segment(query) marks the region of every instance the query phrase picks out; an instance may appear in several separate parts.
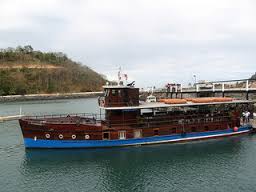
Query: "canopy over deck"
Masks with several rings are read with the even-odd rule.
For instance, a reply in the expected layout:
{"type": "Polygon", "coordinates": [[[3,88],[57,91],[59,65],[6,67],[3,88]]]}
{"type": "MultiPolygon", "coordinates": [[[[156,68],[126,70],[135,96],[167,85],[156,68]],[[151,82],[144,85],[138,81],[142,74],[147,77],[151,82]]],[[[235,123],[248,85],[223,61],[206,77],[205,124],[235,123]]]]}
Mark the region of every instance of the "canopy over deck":
{"type": "Polygon", "coordinates": [[[141,105],[135,106],[115,107],[100,107],[101,109],[110,110],[124,110],[141,109],[147,109],[162,108],[179,107],[187,107],[194,106],[211,105],[229,104],[243,104],[256,103],[256,100],[234,100],[232,101],[220,102],[202,103],[198,103],[188,102],[184,104],[167,104],[160,102],[153,102],[149,103],[145,102],[139,104],[141,105]]]}

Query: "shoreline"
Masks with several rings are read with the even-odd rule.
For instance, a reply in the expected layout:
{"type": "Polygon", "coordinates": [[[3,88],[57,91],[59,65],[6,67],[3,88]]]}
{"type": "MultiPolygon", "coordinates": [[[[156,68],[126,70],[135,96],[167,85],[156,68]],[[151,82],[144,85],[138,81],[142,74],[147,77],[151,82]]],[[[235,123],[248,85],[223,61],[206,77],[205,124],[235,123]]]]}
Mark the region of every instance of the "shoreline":
{"type": "Polygon", "coordinates": [[[80,92],[78,93],[63,93],[45,94],[36,94],[18,95],[14,95],[0,96],[0,103],[6,102],[25,101],[42,100],[46,100],[65,99],[71,99],[82,98],[86,98],[102,96],[103,94],[103,92],[80,92]]]}

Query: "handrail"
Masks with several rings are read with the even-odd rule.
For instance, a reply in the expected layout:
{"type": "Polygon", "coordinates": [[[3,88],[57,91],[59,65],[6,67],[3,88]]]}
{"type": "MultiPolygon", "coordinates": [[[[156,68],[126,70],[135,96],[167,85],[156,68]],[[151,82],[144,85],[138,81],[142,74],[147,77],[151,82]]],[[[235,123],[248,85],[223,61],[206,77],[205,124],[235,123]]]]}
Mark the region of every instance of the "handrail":
{"type": "Polygon", "coordinates": [[[102,119],[97,117],[101,117],[105,115],[105,114],[89,113],[71,113],[69,114],[53,114],[41,115],[23,116],[22,119],[35,119],[33,120],[38,119],[38,120],[42,119],[45,119],[50,118],[48,119],[55,118],[77,117],[94,118],[93,117],[97,120],[101,120],[102,119]]]}

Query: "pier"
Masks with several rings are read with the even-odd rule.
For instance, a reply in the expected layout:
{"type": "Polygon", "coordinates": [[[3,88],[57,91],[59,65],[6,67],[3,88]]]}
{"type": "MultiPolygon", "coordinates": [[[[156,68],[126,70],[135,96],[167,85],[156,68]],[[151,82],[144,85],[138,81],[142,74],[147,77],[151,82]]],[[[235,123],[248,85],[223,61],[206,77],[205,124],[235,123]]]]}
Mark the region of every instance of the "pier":
{"type": "Polygon", "coordinates": [[[24,115],[13,115],[9,116],[0,116],[0,122],[9,121],[13,120],[17,120],[23,116],[24,115]]]}
{"type": "Polygon", "coordinates": [[[161,97],[173,98],[194,97],[220,97],[239,95],[239,97],[248,100],[253,99],[256,95],[255,96],[256,90],[256,80],[250,79],[240,79],[236,80],[227,80],[223,81],[201,82],[195,83],[193,87],[183,87],[182,84],[170,84],[174,86],[168,87],[167,88],[167,89],[159,91],[155,91],[155,95],[156,94],[161,97]]]}
{"type": "Polygon", "coordinates": [[[45,94],[36,94],[20,95],[16,95],[0,96],[0,102],[6,102],[19,101],[23,101],[42,100],[46,100],[65,99],[71,99],[82,98],[86,98],[93,97],[102,96],[103,92],[81,92],[77,93],[63,93],[45,94]]]}
{"type": "Polygon", "coordinates": [[[24,116],[22,113],[22,108],[20,105],[19,114],[17,115],[8,115],[0,116],[0,122],[8,121],[17,120],[24,116]]]}

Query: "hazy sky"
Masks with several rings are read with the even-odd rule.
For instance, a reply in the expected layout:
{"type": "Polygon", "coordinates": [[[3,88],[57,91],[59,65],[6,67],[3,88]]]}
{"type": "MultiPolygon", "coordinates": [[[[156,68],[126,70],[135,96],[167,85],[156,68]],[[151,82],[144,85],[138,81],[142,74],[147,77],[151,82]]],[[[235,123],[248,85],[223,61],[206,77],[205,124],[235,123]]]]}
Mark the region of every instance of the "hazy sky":
{"type": "Polygon", "coordinates": [[[60,51],[64,52],[75,61],[79,61],[97,71],[106,75],[111,78],[117,74],[118,67],[121,66],[131,79],[135,79],[138,86],[163,86],[168,82],[180,82],[184,83],[193,82],[193,74],[197,74],[197,79],[216,80],[247,78],[251,76],[256,70],[256,1],[251,0],[142,0],[42,0],[0,0],[0,47],[3,48],[29,44],[37,50],[50,51],[60,51]]]}

